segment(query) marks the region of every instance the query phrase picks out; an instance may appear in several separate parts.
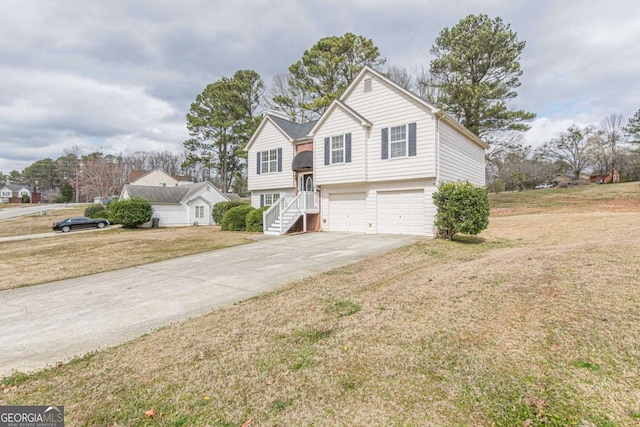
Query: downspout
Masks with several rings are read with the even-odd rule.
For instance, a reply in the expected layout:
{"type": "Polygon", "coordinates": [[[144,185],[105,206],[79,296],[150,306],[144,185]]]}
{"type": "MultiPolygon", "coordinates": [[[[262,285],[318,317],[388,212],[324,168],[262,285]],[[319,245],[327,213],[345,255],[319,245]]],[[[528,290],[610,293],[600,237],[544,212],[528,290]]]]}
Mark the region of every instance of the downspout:
{"type": "Polygon", "coordinates": [[[368,150],[368,143],[371,131],[371,128],[365,125],[363,125],[364,137],[364,182],[368,182],[368,159],[369,155],[368,150]]]}
{"type": "Polygon", "coordinates": [[[438,110],[435,115],[436,117],[436,151],[435,162],[436,162],[435,166],[436,184],[435,182],[436,188],[440,183],[440,143],[440,122],[443,117],[442,113],[438,110]]]}

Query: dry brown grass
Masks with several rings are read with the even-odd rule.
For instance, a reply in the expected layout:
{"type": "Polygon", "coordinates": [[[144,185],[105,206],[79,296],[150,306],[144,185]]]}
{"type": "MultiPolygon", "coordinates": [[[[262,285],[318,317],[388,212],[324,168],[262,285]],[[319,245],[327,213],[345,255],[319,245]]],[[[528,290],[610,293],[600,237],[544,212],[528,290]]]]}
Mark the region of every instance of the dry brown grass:
{"type": "Polygon", "coordinates": [[[640,210],[613,211],[581,201],[586,211],[493,217],[489,229],[478,238],[461,238],[455,241],[430,240],[301,281],[286,288],[150,334],[132,342],[31,376],[16,374],[4,382],[19,386],[0,397],[0,403],[31,404],[53,402],[65,405],[67,425],[141,425],[238,426],[253,418],[253,426],[297,425],[336,426],[394,425],[411,426],[491,425],[512,426],[640,426],[640,291],[637,278],[640,274],[640,210]],[[142,414],[153,406],[157,412],[151,419],[142,414]]]}
{"type": "MultiPolygon", "coordinates": [[[[0,243],[0,290],[36,284],[129,267],[201,252],[247,243],[247,233],[225,232],[214,226],[143,229],[124,229],[117,226],[113,226],[108,229],[97,232],[82,232],[58,233],[55,237],[0,243]]],[[[31,230],[38,229],[31,223],[31,230]]],[[[70,216],[62,214],[62,218],[70,216]]]]}
{"type": "Polygon", "coordinates": [[[0,237],[18,236],[32,234],[52,232],[52,224],[57,221],[70,217],[84,215],[84,207],[70,207],[65,209],[46,211],[45,215],[36,214],[27,216],[7,219],[0,221],[0,237]]]}

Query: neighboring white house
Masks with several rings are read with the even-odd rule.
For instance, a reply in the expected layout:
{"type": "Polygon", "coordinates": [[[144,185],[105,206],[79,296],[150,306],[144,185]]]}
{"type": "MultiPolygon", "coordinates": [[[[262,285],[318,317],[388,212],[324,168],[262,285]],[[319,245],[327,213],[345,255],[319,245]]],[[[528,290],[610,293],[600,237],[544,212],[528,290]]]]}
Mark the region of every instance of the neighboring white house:
{"type": "Polygon", "coordinates": [[[22,198],[25,194],[31,198],[31,192],[28,187],[28,186],[16,184],[4,184],[0,189],[0,203],[8,203],[11,198],[22,198]]]}
{"type": "Polygon", "coordinates": [[[132,185],[166,187],[173,187],[181,185],[193,184],[192,178],[184,176],[172,176],[158,169],[150,171],[132,171],[129,178],[129,183],[132,185]]]}
{"type": "Polygon", "coordinates": [[[282,233],[297,221],[305,220],[306,229],[374,233],[409,234],[435,236],[434,220],[436,208],[431,197],[440,182],[465,180],[479,186],[485,185],[485,143],[445,113],[371,68],[365,67],[338,100],[334,101],[318,121],[298,125],[275,115],[267,114],[248,144],[248,185],[253,206],[274,205],[265,215],[266,233],[282,233]]]}
{"type": "Polygon", "coordinates": [[[168,187],[133,185],[129,184],[124,186],[120,198],[125,200],[134,197],[140,197],[149,201],[152,205],[154,211],[153,218],[159,219],[159,226],[213,225],[212,208],[216,203],[230,200],[210,182],[201,182],[203,183],[190,184],[168,187]]]}

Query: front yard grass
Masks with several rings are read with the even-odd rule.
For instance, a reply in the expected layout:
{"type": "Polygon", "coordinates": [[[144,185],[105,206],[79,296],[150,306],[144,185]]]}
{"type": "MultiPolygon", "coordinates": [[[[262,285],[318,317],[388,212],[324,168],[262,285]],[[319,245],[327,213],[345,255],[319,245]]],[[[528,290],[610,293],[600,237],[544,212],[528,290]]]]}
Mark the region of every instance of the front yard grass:
{"type": "Polygon", "coordinates": [[[306,279],[282,289],[155,332],[118,347],[100,351],[67,364],[32,374],[17,373],[1,381],[0,404],[21,405],[51,403],[64,405],[67,426],[174,425],[205,426],[275,425],[358,426],[637,426],[640,416],[640,291],[638,287],[640,226],[637,210],[609,211],[613,198],[599,209],[584,201],[585,210],[566,213],[562,205],[543,213],[492,217],[489,228],[478,237],[425,241],[373,258],[306,279]]]}
{"type": "MultiPolygon", "coordinates": [[[[32,285],[129,267],[251,242],[247,238],[251,233],[231,232],[223,232],[216,226],[185,227],[142,229],[124,229],[119,226],[113,226],[105,231],[84,233],[72,232],[56,237],[7,242],[0,243],[0,290],[32,285]]],[[[63,218],[73,215],[61,214],[63,218]]],[[[5,226],[5,222],[0,222],[0,227],[5,226]]],[[[30,224],[31,230],[37,229],[30,224]]]]}
{"type": "Polygon", "coordinates": [[[84,216],[84,212],[85,206],[81,207],[72,207],[56,210],[44,211],[44,215],[36,214],[2,220],[0,220],[0,237],[19,236],[24,235],[45,233],[49,232],[53,233],[52,227],[53,223],[69,217],[80,216],[84,216]]]}

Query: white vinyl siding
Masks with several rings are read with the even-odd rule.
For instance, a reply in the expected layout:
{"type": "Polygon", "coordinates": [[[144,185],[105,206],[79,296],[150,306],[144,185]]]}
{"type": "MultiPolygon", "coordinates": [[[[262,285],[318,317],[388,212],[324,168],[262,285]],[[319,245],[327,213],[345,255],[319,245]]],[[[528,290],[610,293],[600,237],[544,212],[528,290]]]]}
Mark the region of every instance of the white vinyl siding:
{"type": "Polygon", "coordinates": [[[485,186],[485,150],[477,144],[472,143],[450,125],[441,121],[439,125],[440,127],[440,181],[468,181],[477,186],[485,186]]]}
{"type": "MultiPolygon", "coordinates": [[[[365,160],[364,156],[365,138],[365,132],[360,124],[338,107],[334,109],[324,123],[315,131],[314,140],[314,177],[316,185],[320,186],[326,184],[357,182],[361,182],[365,180],[364,172],[365,160]],[[329,138],[329,144],[332,144],[332,137],[342,136],[345,145],[344,156],[344,162],[325,165],[325,139],[329,138]],[[345,134],[351,134],[350,154],[350,161],[347,160],[345,134]]],[[[329,163],[331,163],[333,154],[329,146],[329,163]]],[[[338,145],[336,145],[336,161],[340,156],[338,152],[338,145]]]]}
{"type": "Polygon", "coordinates": [[[187,206],[179,205],[164,205],[154,204],[153,207],[154,212],[153,217],[159,218],[159,227],[172,226],[184,226],[191,225],[193,221],[190,221],[189,214],[189,209],[187,206]]]}
{"type": "MultiPolygon", "coordinates": [[[[368,134],[367,147],[367,181],[381,181],[431,178],[435,176],[435,120],[429,108],[425,106],[392,88],[389,83],[383,81],[372,75],[368,75],[363,78],[372,78],[373,82],[371,91],[352,90],[342,101],[373,124],[368,134]],[[390,128],[416,122],[416,156],[382,159],[381,152],[382,137],[381,132],[383,128],[390,128]]],[[[399,152],[402,147],[397,147],[399,152]]],[[[387,152],[391,154],[391,149],[387,152]]]]}
{"type": "Polygon", "coordinates": [[[166,173],[159,170],[154,170],[139,178],[138,180],[131,182],[132,185],[155,186],[165,187],[169,186],[173,187],[178,185],[178,181],[166,173]]]}
{"type": "MultiPolygon", "coordinates": [[[[249,150],[247,160],[248,182],[250,191],[271,190],[294,187],[294,175],[291,169],[294,153],[294,147],[287,137],[282,133],[269,121],[267,121],[257,137],[253,142],[249,150]],[[257,173],[257,153],[267,151],[277,150],[282,148],[282,171],[271,173],[257,173]]],[[[275,169],[276,171],[278,162],[276,153],[275,169]]],[[[261,170],[263,160],[261,154],[261,170]]],[[[268,168],[271,170],[271,160],[268,168]]]]}

